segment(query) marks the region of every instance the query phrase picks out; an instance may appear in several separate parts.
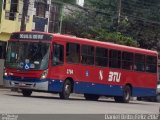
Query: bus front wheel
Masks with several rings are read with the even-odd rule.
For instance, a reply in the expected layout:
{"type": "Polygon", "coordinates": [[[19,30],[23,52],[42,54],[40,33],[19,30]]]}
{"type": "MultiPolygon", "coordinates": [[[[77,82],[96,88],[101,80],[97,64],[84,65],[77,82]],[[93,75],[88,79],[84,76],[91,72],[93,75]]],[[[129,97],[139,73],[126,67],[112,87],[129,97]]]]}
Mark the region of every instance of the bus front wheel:
{"type": "Polygon", "coordinates": [[[131,95],[131,87],[127,85],[127,86],[124,87],[123,91],[123,95],[121,96],[116,96],[114,97],[115,101],[115,102],[124,103],[128,103],[130,101],[131,95]]]}
{"type": "Polygon", "coordinates": [[[22,89],[22,93],[24,97],[27,97],[31,96],[32,92],[33,91],[29,90],[22,89]]]}
{"type": "Polygon", "coordinates": [[[68,99],[71,93],[72,89],[72,85],[71,81],[67,79],[64,83],[63,86],[62,92],[59,93],[61,99],[68,99]]]}

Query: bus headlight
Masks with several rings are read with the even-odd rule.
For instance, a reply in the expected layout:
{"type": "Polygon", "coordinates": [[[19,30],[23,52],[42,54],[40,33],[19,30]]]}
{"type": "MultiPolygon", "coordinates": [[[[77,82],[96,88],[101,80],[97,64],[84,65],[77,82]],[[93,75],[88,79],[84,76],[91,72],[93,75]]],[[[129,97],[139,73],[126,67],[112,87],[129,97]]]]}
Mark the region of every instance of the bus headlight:
{"type": "Polygon", "coordinates": [[[158,87],[156,88],[160,89],[160,84],[156,86],[158,87]]]}
{"type": "Polygon", "coordinates": [[[4,68],[4,76],[8,76],[8,74],[4,68]]]}
{"type": "Polygon", "coordinates": [[[45,79],[47,77],[48,73],[48,69],[44,71],[43,72],[41,76],[41,79],[45,79]]]}

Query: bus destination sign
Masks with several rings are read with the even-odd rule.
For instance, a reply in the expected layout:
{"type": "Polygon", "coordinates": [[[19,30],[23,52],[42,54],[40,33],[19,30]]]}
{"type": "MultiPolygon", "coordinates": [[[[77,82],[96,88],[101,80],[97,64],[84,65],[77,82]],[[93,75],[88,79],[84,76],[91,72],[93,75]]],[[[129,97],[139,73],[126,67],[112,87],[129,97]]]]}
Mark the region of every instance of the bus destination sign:
{"type": "Polygon", "coordinates": [[[51,40],[52,39],[52,35],[45,34],[35,33],[14,33],[11,35],[11,39],[24,40],[51,40]]]}

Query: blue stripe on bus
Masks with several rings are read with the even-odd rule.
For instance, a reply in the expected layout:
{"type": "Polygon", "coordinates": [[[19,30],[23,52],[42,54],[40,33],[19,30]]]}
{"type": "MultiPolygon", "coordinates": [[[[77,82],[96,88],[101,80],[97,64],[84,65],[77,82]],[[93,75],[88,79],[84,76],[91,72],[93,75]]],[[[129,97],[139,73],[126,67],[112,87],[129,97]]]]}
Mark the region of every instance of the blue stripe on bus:
{"type": "Polygon", "coordinates": [[[137,88],[139,87],[134,87],[132,90],[132,96],[156,96],[156,89],[150,88],[139,88],[141,87],[137,88]]]}
{"type": "MultiPolygon", "coordinates": [[[[85,82],[74,82],[74,92],[77,93],[82,93],[95,94],[100,95],[117,96],[121,96],[123,93],[123,86],[117,85],[110,85],[100,84],[85,82]]],[[[63,88],[63,84],[64,82],[63,80],[59,80],[43,79],[33,78],[29,78],[19,79],[22,77],[4,77],[4,80],[10,80],[22,82],[34,82],[38,83],[43,82],[49,82],[48,85],[48,91],[53,92],[61,92],[63,88]]],[[[147,88],[133,87],[132,90],[132,96],[155,96],[156,94],[156,89],[151,88],[147,88]]]]}
{"type": "Polygon", "coordinates": [[[51,91],[56,92],[61,92],[63,88],[63,82],[65,81],[57,80],[50,80],[49,83],[48,87],[48,91],[50,91],[53,92],[51,91]]]}
{"type": "Polygon", "coordinates": [[[117,96],[115,95],[119,96],[123,94],[123,91],[122,86],[114,85],[110,85],[98,84],[92,83],[94,84],[90,83],[82,82],[77,82],[79,83],[75,83],[74,86],[74,91],[78,93],[86,93],[91,94],[104,95],[108,95],[117,96]]]}
{"type": "MultiPolygon", "coordinates": [[[[113,85],[109,85],[99,84],[95,84],[84,82],[78,82],[78,85],[75,81],[74,87],[74,91],[77,93],[84,93],[93,94],[102,95],[115,96],[119,96],[123,95],[123,87],[125,86],[113,85]]],[[[133,87],[132,90],[132,96],[155,96],[156,94],[156,89],[152,88],[145,88],[133,87]]]]}

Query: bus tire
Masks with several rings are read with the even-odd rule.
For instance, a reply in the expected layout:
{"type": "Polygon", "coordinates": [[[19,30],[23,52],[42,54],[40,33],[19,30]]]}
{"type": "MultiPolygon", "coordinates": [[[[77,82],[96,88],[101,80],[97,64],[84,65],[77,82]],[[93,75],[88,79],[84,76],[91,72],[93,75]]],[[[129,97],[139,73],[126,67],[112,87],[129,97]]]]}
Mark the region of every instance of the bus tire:
{"type": "Polygon", "coordinates": [[[156,97],[156,101],[159,102],[160,102],[160,97],[159,93],[156,97]]]}
{"type": "Polygon", "coordinates": [[[31,90],[27,90],[23,89],[22,92],[23,96],[26,97],[30,97],[32,93],[32,91],[31,90]]]}
{"type": "Polygon", "coordinates": [[[138,101],[142,101],[142,97],[137,97],[137,99],[138,101]]]}
{"type": "Polygon", "coordinates": [[[129,87],[128,85],[124,87],[123,92],[123,96],[116,96],[114,97],[115,101],[115,102],[122,103],[128,103],[130,101],[131,95],[131,90],[130,85],[129,87]]]}
{"type": "Polygon", "coordinates": [[[68,99],[71,93],[72,89],[72,85],[71,81],[67,79],[64,83],[63,86],[62,92],[59,93],[60,97],[60,99],[68,99]]]}
{"type": "Polygon", "coordinates": [[[84,94],[85,99],[88,100],[97,101],[99,99],[99,95],[89,94],[84,94]]]}

